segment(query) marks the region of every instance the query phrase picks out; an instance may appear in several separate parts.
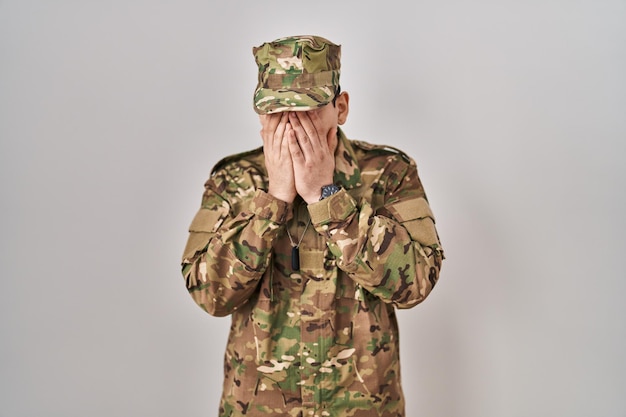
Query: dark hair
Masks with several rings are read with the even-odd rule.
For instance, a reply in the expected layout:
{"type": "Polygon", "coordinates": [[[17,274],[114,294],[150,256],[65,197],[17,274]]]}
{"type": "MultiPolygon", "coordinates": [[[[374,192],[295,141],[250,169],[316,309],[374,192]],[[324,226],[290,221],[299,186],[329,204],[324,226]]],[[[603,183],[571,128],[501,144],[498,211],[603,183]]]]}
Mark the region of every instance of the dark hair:
{"type": "Polygon", "coordinates": [[[339,86],[337,86],[335,90],[335,94],[332,100],[333,107],[335,107],[337,97],[340,95],[341,91],[341,87],[339,86]]]}

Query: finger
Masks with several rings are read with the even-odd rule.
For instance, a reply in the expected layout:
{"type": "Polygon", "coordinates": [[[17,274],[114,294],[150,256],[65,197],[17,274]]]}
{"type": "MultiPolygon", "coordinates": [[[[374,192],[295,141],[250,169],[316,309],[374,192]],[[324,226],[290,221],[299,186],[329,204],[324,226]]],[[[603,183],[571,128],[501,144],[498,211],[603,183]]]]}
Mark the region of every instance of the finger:
{"type": "Polygon", "coordinates": [[[275,144],[279,146],[283,145],[283,141],[285,130],[289,122],[288,115],[283,111],[278,119],[278,123],[273,133],[275,144]]]}
{"type": "Polygon", "coordinates": [[[303,151],[307,160],[318,160],[328,154],[328,145],[326,136],[327,132],[320,132],[317,127],[321,125],[321,121],[316,111],[300,112],[297,117],[308,140],[302,148],[303,151]],[[316,119],[318,122],[314,123],[316,119]]]}
{"type": "Polygon", "coordinates": [[[271,132],[275,131],[276,127],[278,124],[280,120],[280,115],[278,114],[266,114],[260,116],[260,119],[262,126],[263,129],[269,132],[271,132]]]}
{"type": "Polygon", "coordinates": [[[294,142],[296,139],[295,133],[290,121],[285,124],[285,129],[281,146],[282,155],[288,157],[289,157],[290,153],[290,146],[289,142],[293,140],[294,142]]]}
{"type": "Polygon", "coordinates": [[[311,143],[311,139],[305,130],[301,122],[300,117],[295,111],[290,114],[290,122],[294,129],[298,143],[303,154],[306,159],[307,156],[311,157],[314,153],[313,147],[311,143]]]}
{"type": "Polygon", "coordinates": [[[274,157],[282,158],[284,152],[288,150],[285,146],[283,139],[285,129],[288,122],[288,116],[284,113],[279,114],[275,114],[273,120],[268,126],[267,142],[266,143],[268,147],[271,151],[274,157]]]}
{"type": "Polygon", "coordinates": [[[319,110],[314,110],[305,113],[307,114],[302,114],[301,121],[304,128],[308,135],[312,138],[314,137],[320,140],[322,143],[324,138],[323,132],[317,129],[322,124],[319,115],[319,110]]]}
{"type": "Polygon", "coordinates": [[[306,134],[312,142],[313,150],[316,151],[324,151],[326,147],[326,144],[324,132],[321,132],[318,128],[321,124],[321,120],[318,114],[318,111],[315,110],[311,111],[303,112],[297,116],[306,134]]]}
{"type": "Polygon", "coordinates": [[[298,117],[297,112],[290,112],[289,115],[289,120],[294,129],[297,136],[301,137],[305,135],[305,132],[298,117]]]}
{"type": "Polygon", "coordinates": [[[305,112],[294,112],[291,116],[290,121],[296,126],[297,126],[301,134],[301,135],[310,137],[312,138],[316,132],[314,126],[313,126],[307,111],[305,112]]]}
{"type": "Polygon", "coordinates": [[[292,128],[290,128],[286,135],[288,145],[292,160],[296,163],[304,163],[304,156],[301,149],[300,144],[296,136],[295,130],[292,128]]]}
{"type": "Polygon", "coordinates": [[[262,126],[261,134],[264,141],[264,144],[269,145],[268,140],[271,140],[281,119],[279,114],[268,114],[264,115],[261,115],[260,119],[262,126]]]}

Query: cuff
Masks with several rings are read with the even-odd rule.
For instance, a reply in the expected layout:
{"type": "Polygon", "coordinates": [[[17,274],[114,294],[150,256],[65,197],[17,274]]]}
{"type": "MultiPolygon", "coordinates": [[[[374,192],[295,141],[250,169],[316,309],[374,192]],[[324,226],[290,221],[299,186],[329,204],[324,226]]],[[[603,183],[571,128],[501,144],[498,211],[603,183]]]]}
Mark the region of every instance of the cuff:
{"type": "Polygon", "coordinates": [[[308,208],[311,219],[314,226],[322,226],[334,223],[339,223],[344,221],[356,211],[356,201],[349,195],[345,189],[343,189],[329,197],[317,202],[308,205],[308,208]]]}
{"type": "Polygon", "coordinates": [[[278,224],[282,224],[288,221],[292,214],[291,204],[278,199],[263,190],[257,190],[250,204],[250,208],[255,215],[263,219],[266,219],[278,224]]]}

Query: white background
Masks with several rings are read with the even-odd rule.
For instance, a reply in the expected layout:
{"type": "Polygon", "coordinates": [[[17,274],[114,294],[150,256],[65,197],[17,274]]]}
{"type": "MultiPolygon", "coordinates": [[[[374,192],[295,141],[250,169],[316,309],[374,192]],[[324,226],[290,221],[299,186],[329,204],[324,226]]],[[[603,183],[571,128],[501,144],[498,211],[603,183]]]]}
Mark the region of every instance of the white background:
{"type": "Polygon", "coordinates": [[[288,34],[319,34],[343,46],[342,87],[351,93],[351,113],[344,130],[350,138],[398,146],[417,160],[447,255],[440,282],[428,300],[414,309],[400,312],[402,373],[409,417],[626,417],[625,231],[626,191],[626,2],[622,0],[490,1],[365,1],[263,2],[179,0],[74,1],[0,0],[0,417],[216,416],[229,319],[208,317],[188,296],[178,267],[189,224],[200,203],[202,187],[213,164],[223,156],[260,146],[259,125],[251,100],[257,77],[251,47],[288,34]]]}

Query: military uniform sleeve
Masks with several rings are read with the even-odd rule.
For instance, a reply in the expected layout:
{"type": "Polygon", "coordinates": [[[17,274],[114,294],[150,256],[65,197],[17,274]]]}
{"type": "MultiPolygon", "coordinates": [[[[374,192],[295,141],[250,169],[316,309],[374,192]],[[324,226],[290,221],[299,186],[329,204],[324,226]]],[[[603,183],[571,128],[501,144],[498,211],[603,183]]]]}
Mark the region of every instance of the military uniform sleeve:
{"type": "Polygon", "coordinates": [[[327,237],[327,245],[337,260],[337,265],[361,286],[384,301],[395,305],[399,308],[410,308],[424,300],[429,294],[438,280],[441,263],[444,258],[438,235],[435,228],[435,220],[425,195],[415,164],[412,160],[408,163],[398,161],[389,169],[396,173],[385,186],[385,206],[375,212],[370,203],[364,199],[360,202],[351,197],[347,191],[343,190],[326,199],[308,206],[315,229],[327,237]]]}
{"type": "Polygon", "coordinates": [[[288,220],[287,216],[291,211],[288,204],[249,184],[244,173],[229,173],[225,171],[219,171],[206,182],[201,207],[193,219],[189,228],[189,235],[182,261],[182,271],[189,292],[196,303],[211,315],[224,316],[231,313],[248,300],[269,264],[272,241],[276,235],[280,226],[288,220]]]}

